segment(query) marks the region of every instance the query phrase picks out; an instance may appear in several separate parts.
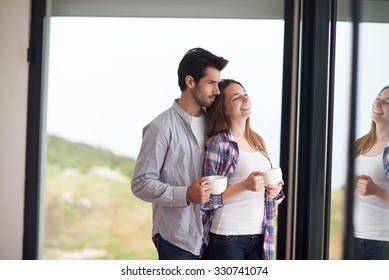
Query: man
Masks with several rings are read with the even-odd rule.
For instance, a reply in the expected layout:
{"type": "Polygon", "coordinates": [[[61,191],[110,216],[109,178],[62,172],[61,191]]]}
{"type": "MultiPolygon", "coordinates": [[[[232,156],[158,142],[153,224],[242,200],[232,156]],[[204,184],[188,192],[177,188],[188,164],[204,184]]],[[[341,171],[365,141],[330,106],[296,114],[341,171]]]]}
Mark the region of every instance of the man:
{"type": "Polygon", "coordinates": [[[173,106],[158,116],[144,127],[142,145],[136,163],[132,183],[132,191],[134,195],[147,202],[152,202],[153,212],[153,227],[152,231],[153,241],[157,248],[159,259],[164,260],[193,259],[199,259],[201,254],[203,229],[200,205],[208,201],[210,197],[210,186],[201,184],[206,180],[201,178],[204,154],[206,116],[203,107],[211,107],[216,95],[220,94],[218,86],[221,72],[229,62],[225,59],[217,56],[201,48],[195,48],[188,51],[181,60],[178,70],[178,82],[181,92],[181,97],[173,102],[173,106]]]}

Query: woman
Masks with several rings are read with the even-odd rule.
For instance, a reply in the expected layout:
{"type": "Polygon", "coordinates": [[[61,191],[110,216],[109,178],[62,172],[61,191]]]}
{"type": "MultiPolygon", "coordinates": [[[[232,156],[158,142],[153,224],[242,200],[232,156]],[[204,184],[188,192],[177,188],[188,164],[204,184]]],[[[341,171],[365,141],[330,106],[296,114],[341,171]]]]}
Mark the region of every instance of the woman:
{"type": "Polygon", "coordinates": [[[373,103],[372,110],[372,118],[371,131],[356,141],[356,152],[355,167],[356,181],[355,194],[354,217],[355,253],[355,259],[389,259],[389,163],[389,86],[386,86],[378,95],[373,103]]]}
{"type": "Polygon", "coordinates": [[[272,167],[263,139],[250,128],[251,104],[250,99],[242,84],[230,79],[219,81],[220,95],[216,97],[214,104],[208,109],[207,132],[209,139],[206,145],[204,168],[204,176],[217,175],[225,175],[228,179],[228,187],[222,195],[212,195],[209,203],[205,204],[202,208],[207,210],[204,217],[204,242],[206,246],[205,259],[274,259],[273,207],[282,201],[284,196],[282,192],[283,180],[276,185],[265,186],[263,172],[272,167]]]}

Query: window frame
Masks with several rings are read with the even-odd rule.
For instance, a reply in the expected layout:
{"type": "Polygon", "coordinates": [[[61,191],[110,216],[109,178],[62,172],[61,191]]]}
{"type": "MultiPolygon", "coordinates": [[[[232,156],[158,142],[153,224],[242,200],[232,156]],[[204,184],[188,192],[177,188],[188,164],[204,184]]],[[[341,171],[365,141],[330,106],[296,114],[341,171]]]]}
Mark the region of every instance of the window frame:
{"type": "MultiPolygon", "coordinates": [[[[277,259],[328,259],[329,214],[329,183],[331,179],[330,167],[331,159],[331,135],[327,132],[332,129],[332,113],[333,77],[334,65],[333,58],[334,44],[333,24],[337,4],[336,0],[322,1],[318,0],[270,1],[262,0],[255,2],[257,6],[264,5],[272,11],[267,17],[277,15],[277,5],[284,5],[282,16],[285,22],[284,35],[284,65],[282,99],[281,150],[280,165],[284,171],[284,175],[286,198],[280,207],[278,216],[277,259]],[[324,144],[321,139],[326,139],[324,144]]],[[[44,119],[44,86],[43,81],[44,71],[45,31],[47,27],[48,6],[55,8],[55,16],[59,13],[56,5],[62,0],[31,0],[30,42],[28,52],[29,62],[29,70],[26,157],[26,170],[23,249],[23,259],[39,259],[39,218],[42,213],[40,205],[42,200],[40,190],[42,167],[42,130],[44,119]]],[[[159,16],[170,16],[180,10],[178,3],[184,11],[188,10],[183,2],[171,0],[170,5],[175,9],[143,9],[149,13],[142,16],[153,16],[152,11],[161,11],[167,13],[159,16]]],[[[231,6],[230,17],[250,17],[242,12],[236,14],[237,7],[245,6],[239,0],[239,5],[231,6]]],[[[226,14],[225,1],[214,1],[209,13],[222,6],[224,8],[216,10],[226,14]]],[[[355,24],[360,8],[360,1],[352,1],[355,12],[353,20],[355,24]]],[[[353,172],[353,162],[349,154],[348,177],[350,182],[353,172]]],[[[356,75],[353,74],[351,96],[356,96],[356,75]]],[[[354,38],[354,61],[357,62],[357,43],[354,38]]],[[[209,1],[196,2],[200,12],[203,4],[209,6],[209,1]]],[[[78,2],[82,6],[97,1],[83,0],[78,2]]],[[[350,244],[346,244],[346,259],[351,249],[350,244]]],[[[351,118],[350,129],[355,128],[355,118],[351,118]]],[[[353,207],[348,204],[347,222],[353,207]]],[[[185,15],[194,18],[196,11],[185,15]]],[[[138,9],[129,9],[141,16],[138,9]]],[[[161,1],[148,1],[154,5],[161,1]]],[[[66,4],[78,1],[62,1],[66,4]]],[[[230,5],[238,1],[229,0],[230,5]]],[[[123,1],[118,0],[109,2],[119,3],[123,1]]],[[[255,13],[257,9],[247,8],[255,13]]],[[[348,232],[352,225],[347,224],[348,232]]],[[[350,153],[353,148],[350,141],[350,153]]],[[[101,13],[101,6],[96,5],[101,13]]],[[[358,29],[353,35],[357,37],[358,29]]],[[[209,17],[206,13],[201,17],[209,17]]],[[[113,13],[109,16],[119,16],[113,13]]],[[[98,4],[106,1],[99,0],[98,4]]],[[[246,0],[248,4],[254,2],[246,0]]],[[[70,9],[73,13],[77,10],[70,9]]]]}

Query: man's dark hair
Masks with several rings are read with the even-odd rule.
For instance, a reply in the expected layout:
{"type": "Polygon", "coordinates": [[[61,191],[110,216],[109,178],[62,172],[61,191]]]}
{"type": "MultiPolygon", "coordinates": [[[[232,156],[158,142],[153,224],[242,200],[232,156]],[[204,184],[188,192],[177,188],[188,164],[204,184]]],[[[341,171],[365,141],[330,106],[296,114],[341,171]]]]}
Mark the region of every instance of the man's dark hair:
{"type": "Polygon", "coordinates": [[[211,67],[221,71],[225,68],[229,61],[221,57],[217,56],[206,50],[202,48],[193,48],[186,53],[182,59],[179,65],[178,70],[178,83],[182,92],[186,89],[185,76],[189,75],[193,77],[195,82],[198,82],[201,78],[205,76],[205,70],[207,67],[211,67]]]}

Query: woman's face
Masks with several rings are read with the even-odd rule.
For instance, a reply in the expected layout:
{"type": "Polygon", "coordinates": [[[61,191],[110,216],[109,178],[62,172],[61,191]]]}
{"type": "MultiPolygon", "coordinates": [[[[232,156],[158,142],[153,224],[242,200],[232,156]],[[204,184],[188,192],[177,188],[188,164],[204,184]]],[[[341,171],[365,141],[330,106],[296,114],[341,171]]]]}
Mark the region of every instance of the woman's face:
{"type": "Polygon", "coordinates": [[[372,108],[372,120],[377,123],[382,122],[386,122],[384,123],[389,124],[389,88],[386,89],[380,93],[378,95],[373,103],[372,108]]]}
{"type": "Polygon", "coordinates": [[[224,89],[225,107],[226,113],[231,120],[237,120],[242,119],[246,120],[247,118],[251,116],[251,104],[250,99],[245,89],[238,84],[233,83],[224,89]]]}

